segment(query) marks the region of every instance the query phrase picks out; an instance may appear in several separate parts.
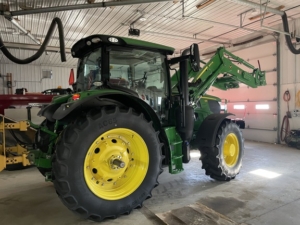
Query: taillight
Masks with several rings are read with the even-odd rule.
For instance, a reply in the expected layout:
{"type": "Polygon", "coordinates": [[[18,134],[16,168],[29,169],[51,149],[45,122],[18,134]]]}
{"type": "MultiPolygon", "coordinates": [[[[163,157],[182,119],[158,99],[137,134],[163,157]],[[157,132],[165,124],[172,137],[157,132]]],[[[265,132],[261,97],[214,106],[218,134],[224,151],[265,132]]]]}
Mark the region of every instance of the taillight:
{"type": "Polygon", "coordinates": [[[72,100],[74,101],[79,99],[80,98],[80,94],[78,93],[76,93],[72,95],[72,100]]]}

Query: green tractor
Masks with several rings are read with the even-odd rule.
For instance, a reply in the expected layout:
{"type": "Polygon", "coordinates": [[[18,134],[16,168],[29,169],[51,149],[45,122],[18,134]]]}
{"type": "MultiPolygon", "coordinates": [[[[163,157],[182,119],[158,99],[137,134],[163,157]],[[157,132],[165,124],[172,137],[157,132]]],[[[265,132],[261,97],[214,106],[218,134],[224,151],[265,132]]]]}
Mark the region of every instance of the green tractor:
{"type": "Polygon", "coordinates": [[[190,147],[200,149],[202,166],[210,177],[222,181],[229,181],[239,173],[242,164],[243,148],[243,139],[238,123],[227,118],[230,114],[221,112],[218,98],[204,94],[211,85],[222,89],[237,88],[239,83],[242,82],[252,87],[265,85],[265,73],[222,48],[218,49],[214,57],[207,63],[200,60],[198,47],[195,43],[179,57],[169,58],[174,52],[173,48],[134,39],[103,35],[93,35],[76,42],[71,51],[73,57],[78,58],[77,79],[74,85],[74,93],[55,97],[50,104],[42,108],[38,114],[47,118],[40,126],[30,125],[38,130],[36,137],[36,148],[29,150],[29,158],[32,164],[36,165],[46,179],[53,182],[59,197],[70,210],[84,218],[100,221],[106,218],[115,218],[123,214],[128,214],[134,209],[142,206],[143,201],[151,197],[151,192],[158,184],[157,178],[163,171],[163,167],[168,167],[170,173],[175,174],[183,171],[183,163],[190,162],[190,147]],[[239,62],[250,68],[251,72],[247,72],[235,65],[231,60],[239,62]],[[170,69],[179,64],[179,69],[171,78],[170,69]]]}

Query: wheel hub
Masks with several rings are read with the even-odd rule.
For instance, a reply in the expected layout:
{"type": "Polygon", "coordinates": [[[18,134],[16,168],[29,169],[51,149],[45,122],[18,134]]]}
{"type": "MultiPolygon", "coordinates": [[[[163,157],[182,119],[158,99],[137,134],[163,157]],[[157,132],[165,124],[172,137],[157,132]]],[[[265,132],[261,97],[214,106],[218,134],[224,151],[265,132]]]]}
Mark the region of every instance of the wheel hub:
{"type": "Polygon", "coordinates": [[[116,128],[118,129],[113,129],[99,136],[92,144],[88,150],[84,163],[84,175],[87,185],[93,193],[102,198],[109,200],[114,200],[126,197],[138,188],[146,175],[148,169],[149,161],[148,149],[142,137],[134,131],[123,128],[116,128]]]}
{"type": "Polygon", "coordinates": [[[126,163],[120,160],[122,158],[120,157],[119,156],[120,159],[117,158],[112,160],[111,163],[112,167],[116,168],[115,167],[116,165],[117,168],[115,169],[124,168],[126,164],[126,163]]]}
{"type": "Polygon", "coordinates": [[[233,133],[229,133],[226,137],[224,141],[223,148],[223,157],[225,162],[227,166],[231,167],[235,166],[238,160],[239,156],[239,142],[237,136],[233,133]]]}
{"type": "Polygon", "coordinates": [[[229,152],[231,157],[235,155],[236,151],[235,145],[234,144],[230,144],[229,152]]]}

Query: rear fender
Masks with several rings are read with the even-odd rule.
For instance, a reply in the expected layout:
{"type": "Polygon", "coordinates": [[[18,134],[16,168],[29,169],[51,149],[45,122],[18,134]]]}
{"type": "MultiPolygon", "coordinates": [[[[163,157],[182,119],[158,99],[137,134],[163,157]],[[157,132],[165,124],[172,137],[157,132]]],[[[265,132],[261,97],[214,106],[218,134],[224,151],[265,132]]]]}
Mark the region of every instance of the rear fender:
{"type": "Polygon", "coordinates": [[[117,105],[122,106],[122,103],[110,99],[105,96],[107,95],[93,95],[80,100],[75,101],[71,102],[68,102],[60,105],[54,113],[52,117],[56,120],[63,120],[67,118],[65,117],[73,116],[74,114],[78,115],[80,112],[88,110],[92,108],[105,106],[112,105],[117,105]]]}
{"type": "Polygon", "coordinates": [[[60,105],[59,107],[55,106],[43,110],[43,115],[52,120],[59,120],[68,123],[73,120],[82,112],[86,112],[91,108],[107,106],[112,105],[116,105],[122,107],[132,108],[136,111],[142,113],[147,121],[152,121],[154,129],[159,132],[159,139],[164,145],[163,156],[164,154],[167,162],[169,155],[169,145],[167,137],[164,130],[161,125],[160,120],[158,116],[152,108],[151,106],[141,99],[135,96],[123,94],[103,94],[101,95],[96,95],[88,97],[82,100],[69,103],[65,103],[60,105]],[[57,110],[53,113],[55,107],[57,110]]]}
{"type": "Polygon", "coordinates": [[[199,148],[202,147],[213,147],[215,144],[215,142],[218,130],[221,124],[224,120],[226,120],[230,121],[230,119],[226,118],[227,116],[234,115],[234,114],[229,113],[225,113],[223,114],[212,114],[206,117],[202,124],[201,125],[196,135],[196,144],[199,148]]]}
{"type": "Polygon", "coordinates": [[[68,117],[72,117],[83,111],[86,111],[92,108],[113,105],[121,106],[130,107],[134,109],[138,112],[144,113],[145,118],[149,121],[153,121],[153,125],[156,131],[160,131],[158,130],[163,130],[161,126],[160,121],[157,115],[151,107],[146,102],[139,98],[131,95],[121,94],[104,94],[100,95],[93,95],[81,100],[60,104],[53,104],[49,105],[40,111],[39,115],[47,117],[46,118],[51,121],[58,120],[68,120],[68,117]]]}

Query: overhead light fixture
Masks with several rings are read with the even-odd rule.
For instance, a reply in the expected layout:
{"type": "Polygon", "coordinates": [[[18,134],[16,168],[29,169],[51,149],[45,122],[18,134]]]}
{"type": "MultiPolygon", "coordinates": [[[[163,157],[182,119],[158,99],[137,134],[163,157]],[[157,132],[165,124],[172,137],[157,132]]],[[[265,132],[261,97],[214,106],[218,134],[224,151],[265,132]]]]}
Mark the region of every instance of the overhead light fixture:
{"type": "Polygon", "coordinates": [[[138,19],[141,21],[146,21],[147,19],[147,18],[143,16],[138,19]]]}
{"type": "Polygon", "coordinates": [[[216,1],[217,0],[207,0],[197,5],[196,6],[197,9],[201,9],[208,6],[209,5],[216,1]]]}
{"type": "Polygon", "coordinates": [[[128,31],[128,35],[131,36],[140,36],[140,30],[139,29],[135,29],[131,27],[130,27],[128,31]]]}
{"type": "MultiPolygon", "coordinates": [[[[249,20],[254,20],[259,18],[265,15],[267,15],[271,13],[269,12],[264,12],[260,14],[249,18],[249,20]]],[[[273,9],[281,10],[286,7],[283,5],[281,5],[273,9]]]]}

